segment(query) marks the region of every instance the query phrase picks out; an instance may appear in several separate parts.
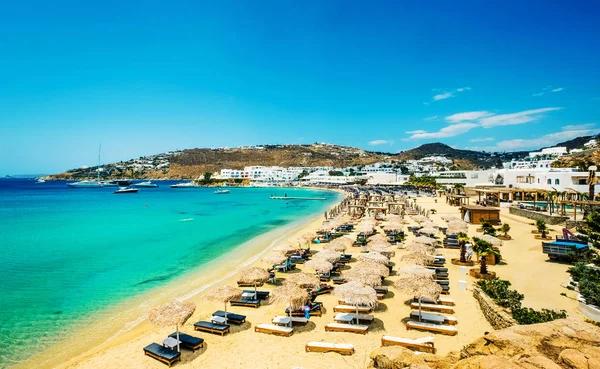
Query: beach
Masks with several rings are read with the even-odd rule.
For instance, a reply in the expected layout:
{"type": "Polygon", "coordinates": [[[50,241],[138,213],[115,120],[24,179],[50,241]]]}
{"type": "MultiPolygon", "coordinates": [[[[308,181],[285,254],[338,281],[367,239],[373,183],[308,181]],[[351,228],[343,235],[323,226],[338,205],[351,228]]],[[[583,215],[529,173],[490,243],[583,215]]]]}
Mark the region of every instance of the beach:
{"type": "MultiPolygon", "coordinates": [[[[413,330],[407,331],[403,322],[410,312],[410,308],[404,304],[413,297],[400,294],[391,285],[393,274],[385,282],[390,291],[375,309],[375,320],[366,335],[324,331],[324,325],[333,321],[332,307],[337,304],[337,297],[331,294],[319,296],[317,301],[322,301],[326,310],[322,317],[311,317],[308,326],[295,328],[291,338],[254,333],[253,325],[269,322],[275,315],[283,315],[283,307],[275,305],[265,305],[257,309],[236,307],[228,308],[228,311],[247,315],[247,324],[232,327],[232,332],[224,337],[193,331],[193,322],[209,319],[213,311],[223,309],[223,303],[206,301],[201,292],[188,299],[197,305],[195,313],[181,329],[182,332],[205,338],[207,347],[194,353],[190,351],[182,351],[182,361],[175,365],[182,368],[315,368],[333,367],[346,368],[364,368],[368,365],[370,352],[381,345],[381,336],[386,335],[410,338],[424,337],[430,334],[413,330]],[[353,344],[356,352],[351,356],[305,352],[304,346],[309,341],[318,341],[353,344]]],[[[569,279],[565,272],[569,265],[548,262],[541,252],[541,242],[532,238],[530,221],[509,215],[507,209],[502,209],[502,219],[511,226],[512,241],[505,241],[501,249],[503,263],[490,267],[500,278],[510,280],[514,288],[525,295],[524,307],[564,309],[570,317],[582,319],[572,292],[560,286],[569,279]],[[560,296],[565,291],[568,297],[560,296]],[[545,283],[538,283],[541,277],[545,283]]],[[[143,355],[142,348],[152,342],[161,342],[175,328],[156,328],[145,320],[133,329],[62,363],[58,368],[164,368],[163,364],[143,355]]],[[[493,329],[482,314],[478,304],[472,295],[473,277],[460,275],[459,267],[448,262],[451,291],[450,297],[456,301],[455,314],[459,334],[455,336],[434,335],[438,354],[443,355],[451,351],[458,351],[465,345],[493,329]],[[460,291],[457,286],[459,278],[467,281],[467,291],[460,291]]],[[[443,198],[419,197],[416,204],[438,211],[429,217],[438,224],[444,224],[441,217],[445,215],[458,215],[458,209],[445,204],[443,198]]],[[[230,263],[225,263],[206,276],[206,283],[236,285],[235,267],[230,263]]],[[[235,263],[263,266],[259,255],[271,248],[263,245],[241,256],[235,263]]],[[[323,221],[322,217],[289,232],[281,238],[291,238],[296,234],[317,230],[323,221]]],[[[438,249],[448,259],[458,257],[458,249],[438,249]]],[[[391,260],[398,266],[405,251],[399,250],[391,260]]],[[[469,225],[469,236],[477,236],[476,226],[469,225]]],[[[359,248],[353,248],[346,252],[358,256],[359,248]]],[[[272,287],[266,285],[259,290],[271,291],[272,287]]],[[[314,251],[322,248],[318,245],[312,245],[314,251]]],[[[414,236],[408,235],[407,243],[414,236]]],[[[278,273],[278,278],[286,275],[278,273]]]]}

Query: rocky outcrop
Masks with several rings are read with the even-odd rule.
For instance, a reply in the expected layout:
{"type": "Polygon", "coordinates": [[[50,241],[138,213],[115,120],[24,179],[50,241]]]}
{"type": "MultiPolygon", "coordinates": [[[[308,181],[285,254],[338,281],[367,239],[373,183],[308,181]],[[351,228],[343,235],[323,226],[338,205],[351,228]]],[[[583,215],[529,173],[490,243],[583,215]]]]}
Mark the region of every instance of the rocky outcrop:
{"type": "Polygon", "coordinates": [[[494,329],[502,329],[510,327],[517,324],[517,323],[508,312],[498,305],[488,296],[480,289],[474,286],[473,290],[473,294],[474,298],[478,301],[483,314],[488,321],[494,329]]]}
{"type": "Polygon", "coordinates": [[[452,352],[445,356],[429,354],[416,355],[412,351],[398,347],[384,347],[374,350],[371,354],[372,361],[369,368],[399,369],[404,368],[459,369],[600,369],[600,328],[588,323],[571,319],[562,319],[551,322],[532,325],[517,325],[487,334],[464,347],[460,353],[452,352]]]}

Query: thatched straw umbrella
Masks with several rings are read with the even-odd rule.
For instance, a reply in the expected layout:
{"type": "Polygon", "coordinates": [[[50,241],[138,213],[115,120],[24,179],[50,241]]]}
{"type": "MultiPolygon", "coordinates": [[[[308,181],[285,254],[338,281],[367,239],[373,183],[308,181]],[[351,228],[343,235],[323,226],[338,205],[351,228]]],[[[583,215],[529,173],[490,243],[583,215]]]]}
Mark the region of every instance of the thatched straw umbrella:
{"type": "Polygon", "coordinates": [[[454,215],[444,215],[441,217],[444,221],[448,222],[458,220],[460,220],[460,218],[454,215]]]}
{"type": "Polygon", "coordinates": [[[381,234],[376,234],[368,239],[368,242],[369,244],[377,242],[383,242],[388,243],[388,238],[385,236],[381,234]]]}
{"type": "Polygon", "coordinates": [[[313,233],[309,232],[305,232],[300,235],[299,235],[294,238],[294,242],[296,242],[300,245],[308,243],[312,241],[315,237],[315,236],[313,233]]]}
{"type": "Polygon", "coordinates": [[[307,269],[313,270],[318,274],[325,274],[329,272],[333,269],[333,264],[324,259],[314,258],[305,263],[304,266],[307,269]]]}
{"type": "Polygon", "coordinates": [[[305,289],[300,288],[298,285],[291,283],[285,283],[281,286],[277,287],[272,291],[270,299],[271,303],[280,304],[285,304],[289,305],[289,315],[291,318],[292,311],[300,308],[306,304],[309,298],[308,293],[305,289]]]}
{"type": "Polygon", "coordinates": [[[439,228],[439,225],[431,221],[426,221],[428,222],[423,222],[420,224],[423,228],[428,227],[435,228],[439,228]]]}
{"type": "Polygon", "coordinates": [[[274,252],[262,258],[262,261],[272,265],[275,264],[280,264],[286,261],[288,257],[278,252],[274,252]]]}
{"type": "Polygon", "coordinates": [[[283,245],[279,245],[273,248],[273,251],[287,253],[291,251],[295,251],[297,249],[296,247],[289,244],[281,244],[283,245]]]}
{"type": "Polygon", "coordinates": [[[377,252],[389,258],[395,256],[395,251],[393,247],[388,245],[377,244],[370,247],[370,251],[377,252]]]}
{"type": "Polygon", "coordinates": [[[361,261],[352,267],[351,271],[361,271],[363,270],[369,273],[380,276],[384,277],[388,277],[390,274],[389,267],[388,269],[385,265],[369,261],[361,261]]]}
{"type": "Polygon", "coordinates": [[[385,256],[377,252],[368,252],[370,253],[362,254],[359,257],[360,261],[361,260],[369,262],[373,262],[385,265],[388,265],[390,260],[385,256]]]}
{"type": "Polygon", "coordinates": [[[344,274],[344,278],[349,282],[359,282],[367,286],[374,287],[381,286],[382,283],[381,276],[375,275],[376,274],[371,274],[365,271],[357,271],[353,269],[349,271],[344,274]]]}
{"type": "Polygon", "coordinates": [[[371,224],[360,224],[356,229],[359,233],[363,233],[368,234],[372,233],[374,226],[371,224]]]}
{"type": "Polygon", "coordinates": [[[435,245],[437,244],[437,240],[436,239],[424,236],[420,236],[413,239],[413,243],[420,243],[428,245],[435,245]]]}
{"type": "Polygon", "coordinates": [[[287,276],[285,283],[292,283],[297,285],[303,288],[312,288],[320,286],[320,281],[318,277],[312,274],[309,274],[302,272],[298,273],[292,274],[288,277],[287,276]]]}
{"type": "Polygon", "coordinates": [[[434,262],[435,258],[434,256],[421,253],[422,252],[411,252],[413,253],[406,254],[401,257],[401,261],[405,262],[409,264],[424,265],[428,265],[434,262]]]}
{"type": "Polygon", "coordinates": [[[425,227],[418,230],[419,235],[420,234],[431,235],[436,235],[439,231],[438,229],[431,227],[425,227]]]}
{"type": "Polygon", "coordinates": [[[402,224],[398,221],[392,221],[384,225],[383,229],[386,231],[399,231],[403,229],[403,224],[402,224]]]}
{"type": "Polygon", "coordinates": [[[208,300],[219,301],[224,303],[225,320],[225,324],[227,324],[227,303],[231,300],[237,298],[241,296],[243,292],[241,289],[232,287],[227,285],[223,285],[212,290],[208,292],[206,296],[208,300]]]}
{"type": "Polygon", "coordinates": [[[340,259],[340,255],[339,253],[332,250],[327,249],[325,250],[319,251],[318,253],[314,255],[313,260],[316,259],[320,259],[325,260],[331,263],[332,263],[339,260],[340,259]]]}
{"type": "Polygon", "coordinates": [[[433,280],[432,274],[420,273],[416,273],[400,273],[400,278],[395,281],[394,286],[398,289],[406,293],[418,296],[419,300],[419,322],[421,319],[422,312],[421,307],[421,299],[424,297],[436,300],[439,296],[442,290],[441,286],[433,280]]]}
{"type": "Polygon", "coordinates": [[[254,297],[256,300],[257,294],[257,284],[266,282],[269,278],[269,272],[262,268],[255,267],[251,267],[240,271],[239,276],[239,281],[253,285],[255,293],[254,297]]]}
{"type": "Polygon", "coordinates": [[[476,238],[478,238],[487,242],[491,244],[495,247],[499,247],[503,245],[502,240],[490,235],[485,234],[483,235],[476,238]]]}
{"type": "Polygon", "coordinates": [[[419,215],[412,216],[412,219],[417,222],[421,223],[423,222],[430,221],[430,219],[424,216],[419,214],[419,215]]]}
{"type": "Polygon", "coordinates": [[[434,252],[435,251],[435,247],[431,245],[428,245],[420,243],[414,243],[414,242],[408,245],[407,245],[405,249],[409,252],[417,252],[425,254],[430,254],[434,252]]]}
{"type": "Polygon", "coordinates": [[[372,287],[366,286],[359,282],[356,281],[343,284],[335,288],[333,292],[339,297],[351,305],[355,305],[357,310],[356,314],[358,324],[358,310],[359,306],[367,306],[374,307],[377,303],[377,293],[372,287]]]}
{"type": "Polygon", "coordinates": [[[179,325],[183,325],[191,316],[194,312],[196,307],[194,303],[181,301],[174,301],[152,309],[148,315],[148,319],[154,324],[160,327],[176,325],[177,352],[180,352],[179,337],[179,331],[178,329],[179,325]]]}

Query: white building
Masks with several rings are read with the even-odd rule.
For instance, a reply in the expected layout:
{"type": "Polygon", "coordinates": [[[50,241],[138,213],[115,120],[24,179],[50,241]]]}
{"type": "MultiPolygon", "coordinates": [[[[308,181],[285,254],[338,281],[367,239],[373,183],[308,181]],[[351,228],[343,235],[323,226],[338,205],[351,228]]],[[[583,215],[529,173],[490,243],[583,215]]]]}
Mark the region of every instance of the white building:
{"type": "Polygon", "coordinates": [[[567,148],[565,147],[550,147],[552,148],[547,148],[543,149],[539,152],[530,152],[528,156],[532,158],[540,156],[552,156],[556,157],[564,155],[568,154],[567,153],[567,148]]]}
{"type": "Polygon", "coordinates": [[[579,171],[574,168],[558,168],[544,169],[536,168],[534,169],[504,169],[494,172],[494,178],[496,182],[501,182],[505,187],[512,188],[535,189],[542,189],[550,191],[554,190],[561,191],[574,190],[578,192],[586,192],[588,189],[587,181],[588,173],[579,171]]]}
{"type": "Polygon", "coordinates": [[[371,173],[366,173],[365,175],[367,178],[367,183],[371,185],[401,185],[408,181],[410,175],[403,175],[399,173],[395,172],[375,172],[371,173]]]}
{"type": "Polygon", "coordinates": [[[345,174],[340,176],[333,176],[329,174],[329,171],[325,170],[319,170],[311,173],[307,176],[300,179],[301,183],[312,184],[351,184],[358,180],[363,179],[367,179],[367,177],[362,175],[349,176],[345,174]]]}
{"type": "Polygon", "coordinates": [[[458,171],[444,171],[431,173],[430,175],[436,178],[436,183],[439,185],[452,186],[459,184],[466,187],[487,186],[495,185],[493,178],[494,170],[474,170],[470,171],[464,170],[458,171]]]}

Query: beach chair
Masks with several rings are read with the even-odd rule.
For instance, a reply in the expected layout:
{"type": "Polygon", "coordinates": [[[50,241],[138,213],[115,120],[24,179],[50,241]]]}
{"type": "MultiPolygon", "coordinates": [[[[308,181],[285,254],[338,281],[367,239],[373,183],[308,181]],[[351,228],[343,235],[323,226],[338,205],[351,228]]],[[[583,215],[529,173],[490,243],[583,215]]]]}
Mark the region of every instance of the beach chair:
{"type": "Polygon", "coordinates": [[[308,319],[304,317],[297,317],[291,316],[293,317],[285,316],[277,316],[272,319],[272,323],[275,324],[280,324],[281,320],[281,319],[290,318],[292,326],[295,325],[304,325],[308,324],[308,319]]]}
{"type": "Polygon", "coordinates": [[[337,285],[346,283],[347,282],[346,279],[340,276],[337,276],[332,278],[333,284],[337,284],[337,285]]]}
{"type": "MultiPolygon", "coordinates": [[[[204,339],[196,337],[179,332],[179,336],[180,346],[193,351],[204,347],[204,339]]],[[[177,332],[173,332],[173,333],[168,336],[177,339],[177,332]]]]}
{"type": "Polygon", "coordinates": [[[382,286],[378,286],[380,287],[374,287],[375,291],[379,294],[387,294],[389,290],[388,291],[388,287],[382,286]]]}
{"type": "MultiPolygon", "coordinates": [[[[268,291],[256,291],[256,299],[261,300],[265,300],[269,298],[270,292],[268,291]]],[[[254,297],[255,291],[253,290],[243,290],[243,294],[252,294],[254,297]]]]}
{"type": "Polygon", "coordinates": [[[434,278],[438,280],[448,280],[449,278],[449,274],[444,272],[437,272],[434,274],[434,278]]]}
{"type": "Polygon", "coordinates": [[[316,289],[310,291],[311,294],[314,295],[320,295],[330,293],[333,291],[334,287],[326,284],[322,284],[316,289]]]}
{"type": "Polygon", "coordinates": [[[345,332],[365,334],[367,333],[369,326],[365,325],[355,324],[331,323],[328,323],[325,327],[325,332],[345,332]]]}
{"type": "MultiPolygon", "coordinates": [[[[440,324],[457,325],[457,318],[453,316],[436,313],[426,312],[421,312],[421,321],[425,321],[433,323],[440,324]]],[[[412,311],[410,314],[411,319],[419,320],[419,311],[412,311]]]]}
{"type": "MultiPolygon", "coordinates": [[[[322,316],[322,303],[318,302],[315,302],[313,306],[311,307],[310,312],[310,316],[322,316]]],[[[296,309],[298,310],[293,310],[291,313],[292,316],[298,316],[303,317],[305,314],[303,309],[296,309]]],[[[289,307],[285,309],[285,314],[288,315],[290,314],[290,309],[289,307]]]]}
{"type": "Polygon", "coordinates": [[[355,352],[353,344],[341,343],[337,343],[320,342],[312,341],[305,344],[305,352],[318,352],[322,353],[333,352],[338,353],[344,355],[351,355],[355,352]]]}
{"type": "Polygon", "coordinates": [[[337,313],[334,317],[334,321],[341,323],[351,323],[357,320],[361,324],[371,324],[374,320],[374,316],[367,314],[345,313],[337,313]]]}
{"type": "Polygon", "coordinates": [[[449,286],[449,281],[447,280],[436,280],[436,284],[437,282],[440,286],[444,287],[442,286],[449,286]]]}
{"type": "Polygon", "coordinates": [[[292,255],[290,258],[290,262],[294,263],[295,264],[303,264],[306,260],[305,258],[299,255],[292,255]]]}
{"type": "Polygon", "coordinates": [[[273,324],[259,324],[255,326],[255,332],[262,333],[270,334],[289,337],[293,334],[293,328],[275,325],[273,324]]]}
{"type": "Polygon", "coordinates": [[[434,346],[434,337],[430,336],[414,339],[404,338],[385,335],[382,337],[381,342],[382,346],[400,346],[416,350],[422,352],[429,352],[435,354],[436,350],[434,346]]]}
{"type": "Polygon", "coordinates": [[[257,284],[243,282],[239,281],[237,281],[238,288],[239,287],[262,287],[264,283],[255,283],[257,284]]]}
{"type": "Polygon", "coordinates": [[[230,305],[233,306],[241,306],[258,308],[261,304],[261,300],[257,299],[233,299],[231,300],[230,301],[230,305]]]}
{"type": "Polygon", "coordinates": [[[325,273],[327,274],[323,274],[319,275],[319,278],[321,282],[329,282],[331,278],[331,273],[325,273]]]}
{"type": "Polygon", "coordinates": [[[173,363],[181,360],[181,354],[177,350],[173,350],[169,348],[160,345],[156,343],[152,343],[143,349],[145,355],[153,358],[168,365],[170,368],[173,363]]]}
{"type": "MultiPolygon", "coordinates": [[[[451,306],[455,306],[455,302],[452,298],[445,296],[439,296],[437,300],[426,298],[422,298],[420,302],[430,304],[435,304],[451,306]]],[[[414,300],[413,301],[418,303],[418,298],[414,298],[414,300]]]]}
{"type": "MultiPolygon", "coordinates": [[[[423,303],[422,301],[421,306],[421,310],[438,312],[451,314],[455,313],[453,307],[447,305],[433,304],[423,303]]],[[[417,302],[412,302],[410,306],[412,308],[410,309],[419,310],[419,303],[417,302]]]]}
{"type": "Polygon", "coordinates": [[[448,272],[448,268],[444,267],[427,267],[427,269],[434,270],[437,274],[438,272],[443,273],[441,272],[446,273],[448,272]]]}
{"type": "Polygon", "coordinates": [[[334,312],[354,313],[359,312],[357,313],[367,314],[372,312],[374,310],[370,307],[367,307],[359,306],[357,310],[357,306],[339,304],[341,305],[336,305],[333,309],[334,312]]]}
{"type": "Polygon", "coordinates": [[[448,325],[435,324],[424,322],[413,321],[411,320],[406,323],[407,330],[414,329],[427,331],[449,335],[453,336],[459,333],[456,327],[448,325]]]}
{"type": "Polygon", "coordinates": [[[193,324],[196,331],[202,331],[215,334],[218,334],[222,336],[230,332],[230,324],[218,324],[206,321],[200,321],[193,324]]]}
{"type": "MultiPolygon", "coordinates": [[[[246,320],[246,316],[244,315],[227,312],[227,319],[228,323],[239,325],[243,324],[246,320]]],[[[225,311],[217,310],[211,315],[225,318],[225,311]]]]}
{"type": "Polygon", "coordinates": [[[341,263],[347,263],[351,261],[352,255],[348,254],[343,254],[345,255],[341,255],[339,261],[341,263]]]}

